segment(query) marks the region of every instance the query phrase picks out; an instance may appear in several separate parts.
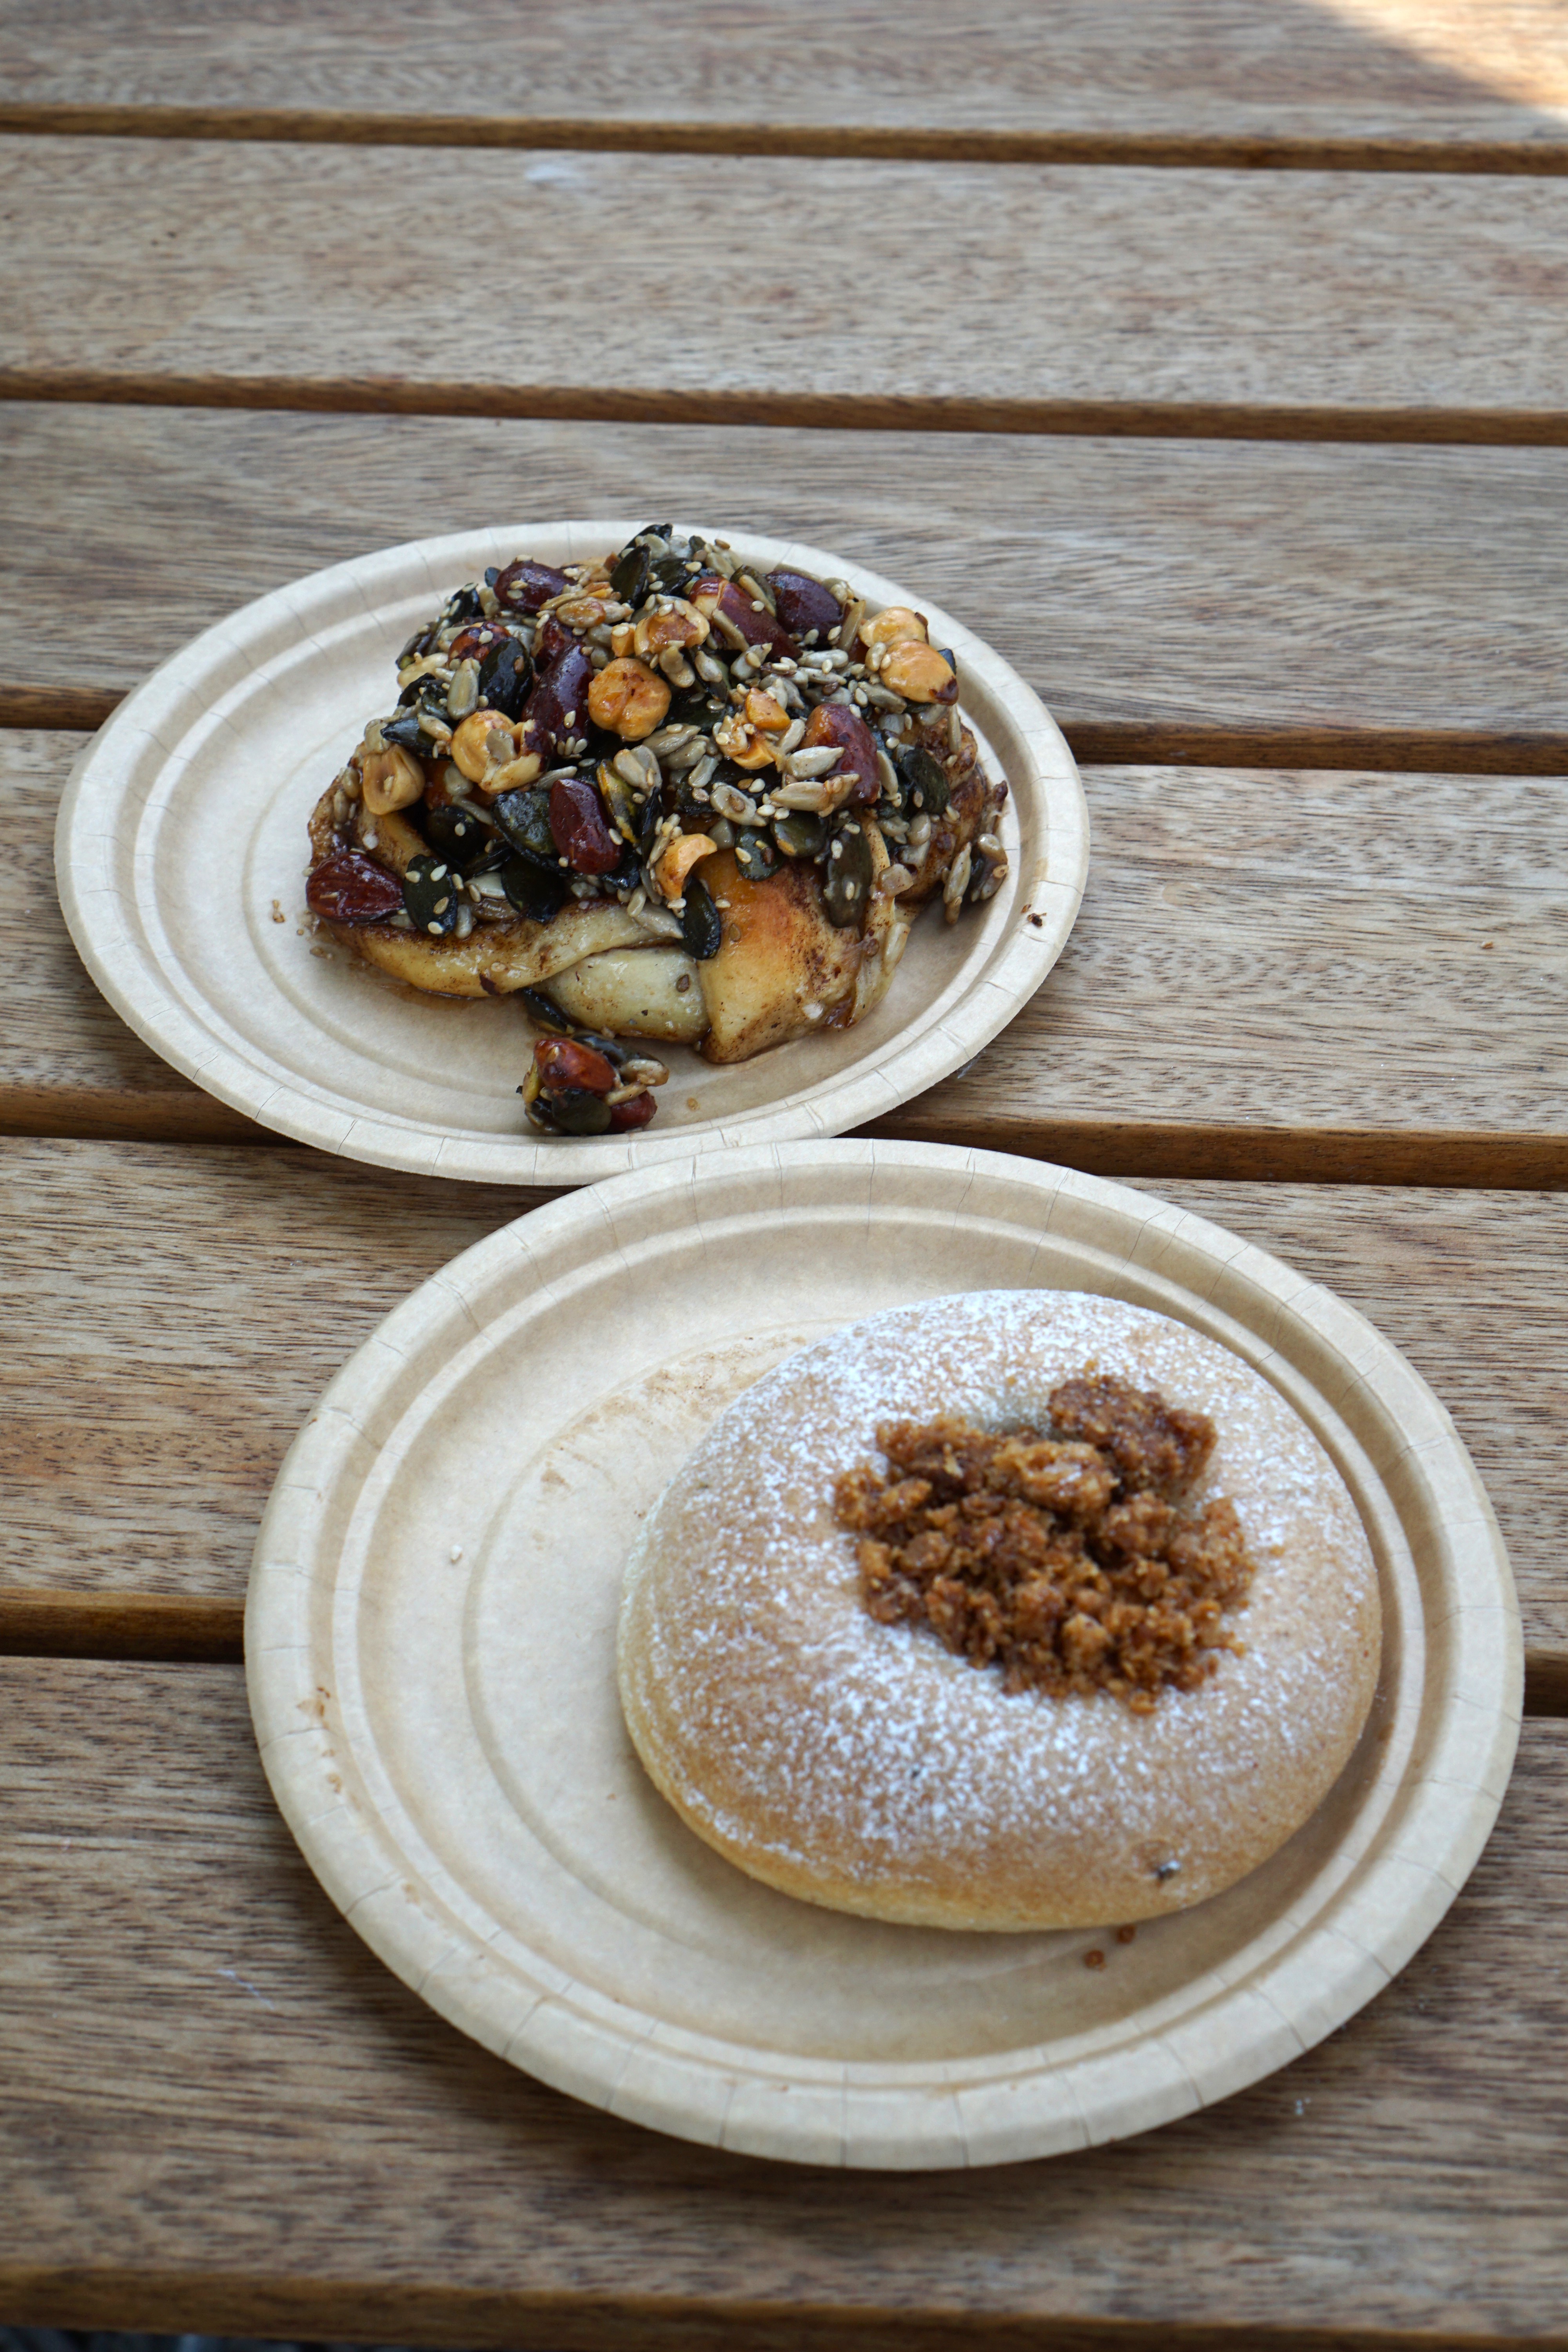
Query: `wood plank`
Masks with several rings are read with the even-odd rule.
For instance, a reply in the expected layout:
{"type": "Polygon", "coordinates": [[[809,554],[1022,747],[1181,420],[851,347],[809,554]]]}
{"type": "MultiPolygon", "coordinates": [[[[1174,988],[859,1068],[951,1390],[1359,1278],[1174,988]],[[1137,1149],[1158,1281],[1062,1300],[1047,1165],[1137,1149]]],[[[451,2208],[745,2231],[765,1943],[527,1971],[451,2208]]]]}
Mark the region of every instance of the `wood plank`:
{"type": "Polygon", "coordinates": [[[1300,151],[1405,155],[1413,145],[1461,162],[1496,149],[1528,164],[1562,152],[1568,109],[1568,37],[1553,0],[1356,0],[1330,9],[1283,0],[992,0],[958,18],[937,0],[905,0],[895,16],[860,7],[816,22],[783,0],[759,0],[741,13],[716,0],[689,0],[674,39],[667,24],[623,0],[533,0],[523,19],[502,0],[436,0],[365,37],[363,12],[337,0],[239,14],[208,0],[163,22],[122,5],[62,20],[15,18],[0,37],[0,66],[12,121],[97,124],[107,109],[144,124],[153,109],[193,114],[204,128],[234,131],[268,115],[310,119],[310,136],[348,135],[367,120],[382,137],[436,128],[446,138],[904,138],[904,152],[947,153],[966,135],[992,152],[1009,136],[1037,154],[1215,151],[1261,160],[1300,151]]]}
{"type": "MultiPolygon", "coordinates": [[[[1236,1172],[1261,1175],[1294,1130],[1341,1146],[1373,1136],[1405,1135],[1411,1150],[1388,1175],[1416,1181],[1426,1139],[1446,1131],[1555,1138],[1563,1133],[1561,1052],[1552,1006],[1563,985],[1564,945],[1557,906],[1563,855],[1560,788],[1527,781],[1476,786],[1450,779],[1090,770],[1094,856],[1080,920],[1047,986],[973,1066],[902,1114],[906,1131],[943,1132],[1024,1150],[1038,1123],[1100,1109],[1106,1154],[1140,1142],[1143,1123],[1186,1120],[1221,1131],[1269,1130],[1236,1172]]],[[[1186,1172],[1219,1176],[1228,1171],[1211,1160],[1186,1172]]]]}
{"type": "MultiPolygon", "coordinates": [[[[1568,1183],[1559,1009],[1567,953],[1562,935],[1564,845],[1561,786],[1533,780],[1419,778],[1105,769],[1088,772],[1095,847],[1089,892],[1069,945],[1044,989],[973,1065],[870,1130],[1055,1157],[1106,1173],[1541,1186],[1568,1183]]],[[[0,961],[15,975],[0,1062],[0,1129],[209,1140],[256,1133],[179,1079],[126,1032],[85,977],[57,911],[52,886],[52,816],[74,739],[19,734],[0,740],[0,782],[12,820],[13,854],[0,879],[0,961]]]]}
{"type": "Polygon", "coordinates": [[[1106,2346],[1393,2347],[1563,2344],[1564,2145],[1552,2048],[1568,2026],[1558,1953],[1568,1921],[1562,1822],[1568,1794],[1568,1732],[1531,1726],[1495,1839],[1447,1920],[1388,1991],[1316,2051],[1219,2107],[1116,2147],[972,2176],[843,2175],[724,2157],[616,2122],[532,2084],[449,2030],[375,1962],[321,1895],[269,1803],[234,1670],[4,1664],[0,2050],[8,2095],[0,2122],[0,2285],[16,2321],[504,2346],[536,2340],[588,2352],[652,2352],[690,2342],[782,2352],[855,2343],[875,2352],[1106,2346]]]}
{"type": "MultiPolygon", "coordinates": [[[[960,615],[1017,666],[1089,757],[1171,759],[1172,738],[1218,726],[1261,747],[1279,727],[1353,740],[1350,750],[1209,748],[1210,762],[1360,765],[1375,733],[1447,739],[1396,746],[1399,765],[1445,770],[1468,737],[1522,773],[1542,741],[1568,772],[1568,678],[1556,617],[1568,601],[1568,450],[1436,449],[826,433],[20,405],[0,410],[0,547],[9,619],[0,677],[8,694],[125,690],[201,629],[255,595],[367,549],[501,520],[618,513],[636,507],[805,539],[905,581],[960,615]],[[1162,740],[1135,746],[1084,740],[1105,728],[1149,728],[1162,740]]],[[[68,709],[16,704],[17,719],[71,724],[68,709]]]]}
{"type": "Polygon", "coordinates": [[[947,166],[937,187],[924,164],[863,161],[406,150],[15,137],[0,155],[0,211],[18,281],[4,394],[706,421],[1056,431],[1104,430],[1563,441],[1564,262],[1555,189],[1533,178],[947,166]],[[458,247],[453,223],[485,223],[458,247]]]}
{"type": "MultiPolygon", "coordinates": [[[[182,1621],[38,1613],[47,1597],[182,1596],[232,1603],[243,1593],[255,1528],[284,1453],[326,1381],[390,1307],[450,1257],[545,1195],[414,1181],[305,1152],[14,1140],[0,1146],[1,1263],[15,1334],[0,1372],[0,1648],[78,1651],[86,1643],[148,1655],[182,1621]]],[[[1568,1655],[1568,1582],[1562,1570],[1562,1528],[1568,1520],[1568,1313],[1561,1286],[1568,1213],[1563,1195],[1166,1182],[1157,1188],[1331,1285],[1404,1348],[1453,1414],[1497,1506],[1520,1588],[1528,1643],[1541,1656],[1542,1710],[1554,1709],[1552,1658],[1568,1655]]],[[[233,1620],[192,1618],[188,1655],[233,1639],[233,1620]]]]}

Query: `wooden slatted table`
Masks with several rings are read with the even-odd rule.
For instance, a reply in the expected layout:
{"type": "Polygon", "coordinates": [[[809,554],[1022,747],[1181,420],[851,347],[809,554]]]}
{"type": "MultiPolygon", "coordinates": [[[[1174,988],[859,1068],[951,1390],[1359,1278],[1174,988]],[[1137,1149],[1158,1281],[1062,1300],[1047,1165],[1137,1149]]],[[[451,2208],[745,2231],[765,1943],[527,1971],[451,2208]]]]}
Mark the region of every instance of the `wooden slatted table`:
{"type": "Polygon", "coordinates": [[[14,851],[0,871],[0,1139],[7,1329],[0,1468],[0,2316],[13,2321],[639,2352],[663,2347],[1427,2347],[1568,2344],[1562,2092],[1568,1726],[1564,1052],[1568,530],[1568,10],[1531,0],[988,0],[969,18],[926,0],[828,12],[691,0],[677,19],[616,0],[446,0],[373,24],[341,0],[147,14],[109,0],[66,21],[14,9],[0,26],[0,211],[11,281],[0,327],[7,627],[0,656],[0,780],[14,851]],[[696,512],[822,542],[937,593],[1025,672],[1085,763],[1096,859],[1080,923],[1050,983],[977,1062],[875,1131],[1040,1155],[1142,1183],[1279,1252],[1373,1317],[1447,1403],[1493,1494],[1516,1566],[1529,1654],[1521,1768],[1482,1865],[1432,1941],[1380,2000],[1296,2064],[1216,2109],[1115,2148],[980,2175],[843,2177],[724,2157],[620,2125],[518,2075],[447,2027],[373,1960],[310,1878],[260,1778],[237,1669],[250,1537],[282,1453],[323,1381],[412,1286],[542,1194],[404,1180],[279,1143],[164,1067],[95,995],[58,916],[49,843],[61,780],[85,738],[153,664],[249,597],[362,549],[520,515],[696,512]]]}

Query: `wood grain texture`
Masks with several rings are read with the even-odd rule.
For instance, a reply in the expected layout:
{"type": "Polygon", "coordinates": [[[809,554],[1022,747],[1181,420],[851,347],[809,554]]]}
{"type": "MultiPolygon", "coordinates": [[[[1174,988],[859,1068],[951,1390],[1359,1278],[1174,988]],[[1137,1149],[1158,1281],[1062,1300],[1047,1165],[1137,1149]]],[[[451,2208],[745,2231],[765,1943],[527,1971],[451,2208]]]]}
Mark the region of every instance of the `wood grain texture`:
{"type": "MultiPolygon", "coordinates": [[[[1562,787],[1549,782],[1094,769],[1087,778],[1095,840],[1089,891],[1068,948],[1045,987],[974,1064],[877,1125],[875,1131],[1063,1158],[1102,1172],[1267,1175],[1544,1186],[1568,1181],[1559,1006],[1568,959],[1562,787]]],[[[0,1051],[0,1127],[22,1132],[128,1133],[212,1141],[255,1132],[180,1080],[111,1013],[82,971],[53,898],[51,824],[73,739],[20,734],[0,740],[0,783],[11,818],[12,857],[0,877],[0,961],[15,975],[0,1051]]]]}
{"type": "MultiPolygon", "coordinates": [[[[37,1628],[37,1597],[163,1595],[232,1601],[242,1593],[256,1526],[282,1456],[321,1389],[387,1310],[452,1256],[544,1195],[410,1181],[300,1150],[233,1150],[16,1139],[0,1145],[1,1258],[16,1326],[0,1376],[0,1592],[14,1594],[12,1627],[37,1628]]],[[[1405,1349],[1452,1413],[1497,1506],[1521,1591],[1528,1643],[1540,1653],[1568,1653],[1568,1587],[1561,1570],[1561,1531],[1568,1514],[1568,1316],[1559,1274],[1568,1234],[1568,1202],[1560,1195],[1166,1182],[1156,1188],[1331,1284],[1405,1349]]],[[[48,1646],[65,1649],[91,1628],[66,1613],[48,1646]]]]}
{"type": "Polygon", "coordinates": [[[152,1147],[10,1143],[4,1153],[5,1219],[13,1258],[26,1217],[35,1277],[55,1302],[1,1374],[14,1417],[0,1442],[0,1581],[25,1597],[54,1591],[183,1593],[232,1601],[242,1593],[259,1512],[293,1435],[339,1364],[407,1292],[473,1241],[547,1195],[497,1187],[458,1187],[349,1166],[301,1150],[202,1152],[152,1147]],[[92,1200],[90,1169],[108,1189],[92,1200]]]}
{"type": "Polygon", "coordinates": [[[787,130],[825,138],[851,130],[935,141],[960,137],[1247,142],[1264,152],[1306,142],[1458,152],[1500,143],[1527,155],[1562,144],[1568,88],[1568,39],[1553,0],[1358,0],[1338,7],[1271,0],[989,0],[958,18],[936,0],[905,0],[895,16],[858,0],[819,20],[782,0],[758,0],[741,13],[716,0],[689,0],[677,28],[623,0],[534,0],[524,15],[500,0],[444,0],[381,18],[368,39],[363,8],[277,0],[237,13],[209,0],[154,17],[119,0],[58,21],[12,16],[0,33],[0,69],[12,109],[187,109],[230,124],[268,109],[350,121],[371,116],[402,135],[443,118],[492,137],[556,126],[580,139],[660,130],[729,137],[787,130]]]}
{"type": "Polygon", "coordinates": [[[1537,782],[1128,769],[1088,772],[1095,850],[1080,920],[1047,986],[973,1065],[921,1103],[957,1127],[983,1120],[996,1139],[1070,1109],[1114,1119],[1187,1119],[1228,1128],[1503,1130],[1546,1137],[1563,1132],[1563,1065],[1556,1013],[1568,959],[1561,788],[1537,782]]]}
{"type": "Polygon", "coordinates": [[[1069,431],[1121,409],[1132,432],[1163,410],[1173,429],[1415,435],[1428,429],[1561,440],[1565,289],[1560,194],[1548,180],[1009,167],[849,161],[368,149],[16,137],[0,153],[0,219],[16,278],[0,386],[7,395],[236,399],[734,421],[911,423],[1069,431]],[[509,234],[452,236],[455,223],[505,222],[509,234]]]}
{"type": "MultiPolygon", "coordinates": [[[[834,433],[245,414],[0,405],[0,564],[10,617],[0,675],[12,690],[121,690],[235,606],[321,566],[407,539],[498,522],[637,509],[806,540],[912,584],[963,619],[1016,666],[1068,728],[1237,729],[1486,735],[1498,750],[1568,734],[1568,679],[1557,617],[1568,599],[1568,451],[1397,449],[834,433]]],[[[1166,759],[1170,749],[1089,742],[1088,756],[1166,759]]],[[[1402,764],[1443,769],[1442,746],[1405,751],[1402,764]]],[[[1340,765],[1335,755],[1291,750],[1281,763],[1340,765]]],[[[68,724],[58,707],[16,716],[68,724]]]]}
{"type": "Polygon", "coordinates": [[[0,2043],[8,2094],[0,2125],[0,2284],[16,2319],[504,2345],[533,2340],[590,2351],[723,2341],[742,2347],[1037,2347],[1095,2342],[1293,2345],[1562,2345],[1563,2145],[1550,2048],[1568,2025],[1557,1952],[1568,1918],[1560,1823],[1568,1791],[1568,1733],[1532,1726],[1494,1840],[1452,1913],[1394,1985],[1348,2026],[1287,2070],[1215,2109],[1118,2147],[978,2175],[841,2177],[728,2157],[641,2132],[531,2084],[447,2028],[370,1957],[314,1885],[269,1801],[232,1669],[0,1664],[1,1868],[12,1895],[0,1925],[0,2043]]]}

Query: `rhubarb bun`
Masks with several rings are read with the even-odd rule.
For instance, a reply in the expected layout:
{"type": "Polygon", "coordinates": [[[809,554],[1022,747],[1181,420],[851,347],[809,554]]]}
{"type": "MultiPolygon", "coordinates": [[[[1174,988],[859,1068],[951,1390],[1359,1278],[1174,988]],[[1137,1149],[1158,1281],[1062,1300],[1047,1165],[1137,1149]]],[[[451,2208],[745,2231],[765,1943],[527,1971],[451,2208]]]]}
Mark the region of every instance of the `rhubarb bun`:
{"type": "Polygon", "coordinates": [[[1108,1297],[1005,1290],[936,1299],[878,1315],[795,1355],[735,1402],[689,1455],[650,1514],[627,1565],[619,1633],[619,1688],[630,1735],[654,1783],[695,1833],[752,1877],[808,1902],[881,1919],[959,1929],[1020,1930],[1131,1923],[1202,1902],[1255,1870],[1308,1820],[1344,1769],[1366,1722],[1379,1668],[1380,1615],[1376,1568],[1352,1498],[1321,1444],[1277,1390],[1233,1352],[1175,1320],[1108,1297]]]}

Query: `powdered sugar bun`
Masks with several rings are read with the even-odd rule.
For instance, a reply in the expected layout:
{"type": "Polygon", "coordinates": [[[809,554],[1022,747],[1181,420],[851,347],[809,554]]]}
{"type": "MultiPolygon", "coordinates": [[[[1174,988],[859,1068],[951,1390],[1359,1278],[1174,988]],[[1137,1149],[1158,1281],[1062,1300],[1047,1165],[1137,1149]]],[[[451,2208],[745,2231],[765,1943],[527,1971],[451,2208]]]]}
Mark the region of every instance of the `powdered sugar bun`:
{"type": "Polygon", "coordinates": [[[1231,1352],[1168,1318],[1094,1295],[1027,1291],[972,1294],[886,1312],[795,1355],[737,1400],[690,1455],[653,1511],[628,1562],[620,1625],[619,1675],[625,1718],[649,1776],[694,1832],[742,1869],[784,1892],[837,1909],[933,1927],[1010,1930],[1121,1924],[1185,1907],[1230,1885],[1272,1853],[1311,1813],[1347,1762],[1370,1710],[1380,1655],[1376,1570],[1353,1502],[1321,1444],[1275,1389],[1231,1352]],[[859,1602],[857,1540],[833,1516],[836,1477],[876,1455],[879,1423],[950,1413],[983,1426],[1047,1422],[1050,1390],[1082,1372],[1110,1373],[1214,1420],[1218,1442],[1194,1496],[1229,1496],[1258,1569],[1248,1605],[1234,1622],[1244,1646],[1194,1692],[1164,1688],[1152,1714],[1137,1715],[1112,1697],[1006,1693],[1000,1673],[953,1655],[928,1628],[875,1622],[859,1602]]]}

